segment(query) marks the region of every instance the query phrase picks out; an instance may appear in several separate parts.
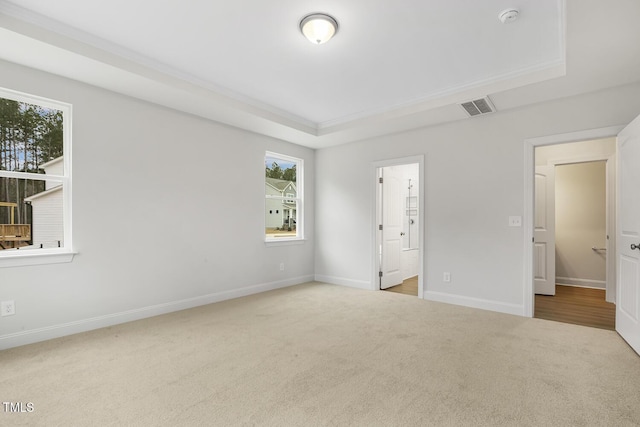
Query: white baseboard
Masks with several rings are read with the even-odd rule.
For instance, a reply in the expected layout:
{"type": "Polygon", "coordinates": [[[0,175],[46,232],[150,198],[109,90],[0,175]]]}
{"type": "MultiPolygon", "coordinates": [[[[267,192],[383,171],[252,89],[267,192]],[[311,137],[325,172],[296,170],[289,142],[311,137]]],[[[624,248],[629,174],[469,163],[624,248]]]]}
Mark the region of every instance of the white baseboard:
{"type": "MultiPolygon", "coordinates": [[[[434,301],[464,306],[515,315],[524,316],[524,309],[523,305],[505,303],[475,298],[430,291],[424,292],[424,299],[434,301]]],[[[347,279],[338,277],[321,275],[316,275],[315,280],[321,282],[338,285],[367,290],[372,290],[370,282],[366,281],[347,279]]]]}
{"type": "Polygon", "coordinates": [[[606,283],[605,281],[586,279],[575,278],[561,277],[556,277],[556,284],[561,284],[574,286],[579,287],[601,289],[606,289],[606,283]]]}
{"type": "Polygon", "coordinates": [[[432,301],[441,302],[451,304],[492,311],[521,316],[525,315],[524,309],[523,305],[505,303],[495,301],[476,298],[431,291],[424,291],[424,299],[432,301]]]}
{"type": "Polygon", "coordinates": [[[319,275],[315,275],[315,281],[323,282],[329,284],[340,285],[355,288],[367,290],[371,290],[372,289],[370,281],[357,280],[342,278],[333,276],[319,275]]]}
{"type": "Polygon", "coordinates": [[[241,288],[213,293],[196,297],[179,300],[101,316],[14,333],[0,336],[0,350],[52,339],[137,320],[227,300],[304,283],[315,280],[313,275],[308,275],[295,278],[249,286],[241,288]]]}

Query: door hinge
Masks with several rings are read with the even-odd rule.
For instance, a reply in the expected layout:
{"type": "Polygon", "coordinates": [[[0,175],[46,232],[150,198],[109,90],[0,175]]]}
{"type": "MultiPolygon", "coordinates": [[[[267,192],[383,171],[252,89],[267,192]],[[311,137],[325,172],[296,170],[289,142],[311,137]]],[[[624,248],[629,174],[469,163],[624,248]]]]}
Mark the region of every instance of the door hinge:
{"type": "Polygon", "coordinates": [[[379,276],[380,278],[383,277],[383,272],[381,271],[379,271],[379,276]]]}
{"type": "Polygon", "coordinates": [[[381,177],[379,177],[379,183],[382,184],[383,182],[383,178],[381,177]]]}
{"type": "Polygon", "coordinates": [[[381,223],[379,226],[379,230],[382,231],[383,230],[383,226],[381,223]]]}

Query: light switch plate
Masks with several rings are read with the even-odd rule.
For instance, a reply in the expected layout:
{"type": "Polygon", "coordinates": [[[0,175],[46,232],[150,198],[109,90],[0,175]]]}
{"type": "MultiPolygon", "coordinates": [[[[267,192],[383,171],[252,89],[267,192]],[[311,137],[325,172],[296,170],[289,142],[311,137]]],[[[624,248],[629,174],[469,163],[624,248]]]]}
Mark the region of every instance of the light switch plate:
{"type": "Polygon", "coordinates": [[[521,227],[522,225],[522,217],[520,216],[510,216],[509,219],[509,226],[512,227],[521,227]]]}

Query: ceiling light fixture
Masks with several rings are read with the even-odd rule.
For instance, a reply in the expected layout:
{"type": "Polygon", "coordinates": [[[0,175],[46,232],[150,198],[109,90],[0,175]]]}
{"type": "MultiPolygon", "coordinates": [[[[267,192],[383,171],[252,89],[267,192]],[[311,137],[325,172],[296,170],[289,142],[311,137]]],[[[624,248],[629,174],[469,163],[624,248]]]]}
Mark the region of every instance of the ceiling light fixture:
{"type": "Polygon", "coordinates": [[[300,29],[304,36],[310,41],[315,44],[322,44],[327,42],[334,36],[338,29],[338,22],[332,17],[323,13],[315,13],[305,16],[300,23],[300,29]]]}

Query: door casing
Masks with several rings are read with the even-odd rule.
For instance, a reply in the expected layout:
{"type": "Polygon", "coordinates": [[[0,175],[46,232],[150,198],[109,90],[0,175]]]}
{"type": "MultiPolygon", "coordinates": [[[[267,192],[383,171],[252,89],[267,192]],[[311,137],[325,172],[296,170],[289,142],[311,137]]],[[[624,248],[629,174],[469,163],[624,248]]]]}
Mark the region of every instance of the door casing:
{"type": "MultiPolygon", "coordinates": [[[[608,127],[528,139],[524,141],[525,150],[524,157],[524,176],[525,190],[523,223],[524,227],[523,258],[524,271],[523,286],[523,315],[527,317],[533,317],[534,311],[534,293],[533,254],[534,220],[535,216],[534,207],[534,191],[535,147],[544,146],[614,137],[626,126],[614,126],[608,127]]],[[[610,256],[615,256],[612,252],[610,256]]]]}

